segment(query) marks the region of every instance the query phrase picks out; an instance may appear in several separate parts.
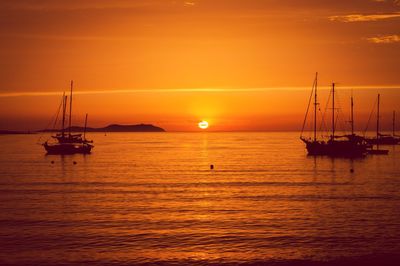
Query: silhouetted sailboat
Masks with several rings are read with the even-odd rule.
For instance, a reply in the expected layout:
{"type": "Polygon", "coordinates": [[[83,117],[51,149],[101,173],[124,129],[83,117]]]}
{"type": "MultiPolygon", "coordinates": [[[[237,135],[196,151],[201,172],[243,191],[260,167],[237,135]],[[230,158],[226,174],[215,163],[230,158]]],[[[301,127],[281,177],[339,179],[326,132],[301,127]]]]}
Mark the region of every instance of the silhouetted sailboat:
{"type": "Polygon", "coordinates": [[[377,107],[377,118],[376,137],[374,138],[366,138],[366,140],[369,144],[376,145],[395,145],[400,143],[400,139],[395,133],[395,112],[393,112],[392,131],[392,135],[386,134],[381,134],[380,131],[380,94],[378,94],[377,107]]]}
{"type": "Polygon", "coordinates": [[[354,125],[355,125],[354,120],[354,99],[352,94],[351,99],[351,105],[350,103],[351,111],[351,116],[350,120],[351,130],[351,134],[345,135],[349,140],[356,141],[364,144],[365,146],[366,144],[366,148],[370,148],[373,147],[365,142],[365,138],[362,136],[355,134],[354,125]]]}
{"type": "Polygon", "coordinates": [[[388,144],[394,144],[392,143],[387,143],[388,139],[387,138],[388,136],[386,137],[380,133],[380,94],[378,94],[377,103],[377,112],[376,137],[374,138],[366,138],[366,142],[370,144],[371,145],[376,145],[376,149],[369,149],[368,152],[370,154],[380,155],[384,155],[388,154],[389,150],[385,150],[379,149],[379,145],[388,144]]]}
{"type": "Polygon", "coordinates": [[[397,112],[393,111],[392,129],[393,138],[394,137],[398,139],[398,145],[400,142],[400,135],[397,135],[396,132],[396,113],[397,112]]]}
{"type": "Polygon", "coordinates": [[[51,137],[58,141],[55,143],[50,143],[47,141],[43,143],[43,145],[48,154],[74,154],[78,153],[85,154],[89,154],[94,146],[91,143],[93,142],[86,139],[87,115],[87,113],[85,119],[85,127],[84,132],[82,138],[82,134],[72,134],[72,105],[73,85],[73,81],[71,81],[70,98],[69,105],[70,103],[69,117],[69,121],[68,133],[66,133],[65,122],[68,98],[64,92],[62,100],[62,119],[61,132],[51,137]]]}
{"type": "Polygon", "coordinates": [[[314,94],[314,135],[313,139],[303,137],[303,133],[305,124],[308,114],[309,109],[311,102],[311,97],[310,99],[305,118],[303,125],[302,133],[300,139],[306,144],[306,148],[309,155],[324,155],[336,157],[357,157],[364,156],[367,152],[368,145],[365,142],[363,137],[358,136],[354,134],[354,126],[351,135],[347,135],[339,136],[335,135],[336,124],[335,121],[335,83],[332,84],[332,130],[330,138],[326,141],[317,139],[317,107],[319,104],[317,100],[318,73],[317,72],[314,82],[312,90],[312,94],[314,94]]]}

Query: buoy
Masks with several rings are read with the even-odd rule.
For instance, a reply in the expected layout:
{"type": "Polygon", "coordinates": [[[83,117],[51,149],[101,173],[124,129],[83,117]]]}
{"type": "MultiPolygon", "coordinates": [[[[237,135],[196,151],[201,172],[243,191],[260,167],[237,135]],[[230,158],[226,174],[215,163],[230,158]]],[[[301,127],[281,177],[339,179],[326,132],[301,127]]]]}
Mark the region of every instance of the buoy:
{"type": "Polygon", "coordinates": [[[349,172],[354,173],[354,169],[353,168],[349,170],[351,171],[349,172]]]}
{"type": "Polygon", "coordinates": [[[54,161],[51,161],[51,164],[54,164],[54,161]]]}
{"type": "Polygon", "coordinates": [[[75,161],[73,161],[73,164],[76,165],[78,163],[75,161]]]}
{"type": "Polygon", "coordinates": [[[214,165],[212,163],[210,166],[211,171],[212,170],[214,169],[214,165]]]}

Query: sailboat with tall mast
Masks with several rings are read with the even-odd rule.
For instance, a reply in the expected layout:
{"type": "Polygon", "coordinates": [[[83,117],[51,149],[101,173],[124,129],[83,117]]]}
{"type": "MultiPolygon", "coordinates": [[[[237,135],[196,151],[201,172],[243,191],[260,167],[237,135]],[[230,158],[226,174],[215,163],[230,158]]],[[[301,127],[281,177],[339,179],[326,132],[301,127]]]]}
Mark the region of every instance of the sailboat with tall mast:
{"type": "Polygon", "coordinates": [[[400,135],[397,135],[396,132],[396,112],[394,111],[393,110],[392,126],[392,136],[395,138],[397,138],[398,142],[397,144],[400,144],[400,135]]]}
{"type": "Polygon", "coordinates": [[[332,83],[332,112],[331,135],[327,141],[317,139],[317,106],[319,105],[317,97],[318,74],[317,72],[313,85],[312,92],[312,96],[314,96],[314,112],[313,135],[313,139],[304,137],[303,134],[311,102],[311,97],[310,99],[303,125],[302,133],[300,138],[305,144],[309,155],[323,155],[335,157],[360,157],[366,155],[368,146],[362,137],[356,136],[354,133],[354,126],[351,135],[344,135],[342,136],[336,135],[335,98],[335,83],[332,83]]]}
{"type": "Polygon", "coordinates": [[[62,99],[62,119],[61,128],[60,132],[51,137],[58,141],[54,143],[50,143],[47,141],[42,144],[49,155],[50,154],[74,154],[78,153],[85,154],[89,154],[94,146],[92,141],[86,139],[87,113],[85,119],[85,125],[84,132],[82,138],[82,134],[72,134],[72,111],[73,81],[71,81],[70,92],[69,107],[69,111],[68,128],[65,128],[66,115],[67,111],[68,96],[66,96],[64,92],[62,99]]]}
{"type": "Polygon", "coordinates": [[[380,94],[378,94],[377,103],[377,107],[376,134],[375,138],[366,138],[367,143],[371,144],[372,145],[395,145],[400,143],[400,139],[395,133],[395,112],[393,112],[392,128],[393,134],[392,136],[388,134],[384,134],[380,133],[380,94]]]}
{"type": "MultiPolygon", "coordinates": [[[[353,141],[363,143],[364,141],[364,137],[359,135],[355,134],[355,129],[354,112],[354,99],[352,94],[351,99],[350,106],[351,110],[350,119],[351,130],[351,134],[345,135],[348,139],[353,141]]],[[[370,148],[371,146],[372,145],[367,145],[367,148],[370,148]]]]}

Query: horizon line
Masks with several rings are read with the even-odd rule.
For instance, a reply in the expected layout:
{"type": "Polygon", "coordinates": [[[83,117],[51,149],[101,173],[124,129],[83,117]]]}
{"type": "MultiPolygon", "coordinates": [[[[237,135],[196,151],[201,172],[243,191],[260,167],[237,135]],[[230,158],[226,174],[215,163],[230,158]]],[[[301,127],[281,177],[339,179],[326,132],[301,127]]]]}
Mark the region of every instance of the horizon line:
{"type": "MultiPolygon", "coordinates": [[[[252,133],[275,132],[277,133],[282,132],[302,133],[302,129],[270,129],[268,130],[264,129],[255,130],[257,129],[245,130],[247,129],[227,130],[169,130],[162,128],[165,131],[95,131],[87,132],[87,134],[100,133],[102,134],[105,133],[109,134],[114,133],[157,133],[155,134],[164,133],[236,133],[252,133]]],[[[21,133],[27,132],[31,133],[44,134],[50,134],[55,133],[52,131],[45,131],[48,130],[60,131],[57,129],[8,129],[0,128],[0,131],[20,132],[21,133]]],[[[374,133],[377,131],[373,129],[369,129],[365,131],[363,130],[355,130],[356,133],[374,133]]],[[[350,130],[341,130],[337,132],[341,134],[346,134],[350,130]]],[[[319,136],[323,136],[328,137],[330,132],[328,131],[324,131],[328,134],[319,134],[319,136]]],[[[382,132],[391,132],[393,129],[383,129],[382,132]]],[[[304,130],[303,133],[312,133],[314,130],[304,130]]],[[[75,133],[82,131],[71,131],[75,133]]],[[[74,127],[81,127],[79,126],[71,126],[74,127]]]]}

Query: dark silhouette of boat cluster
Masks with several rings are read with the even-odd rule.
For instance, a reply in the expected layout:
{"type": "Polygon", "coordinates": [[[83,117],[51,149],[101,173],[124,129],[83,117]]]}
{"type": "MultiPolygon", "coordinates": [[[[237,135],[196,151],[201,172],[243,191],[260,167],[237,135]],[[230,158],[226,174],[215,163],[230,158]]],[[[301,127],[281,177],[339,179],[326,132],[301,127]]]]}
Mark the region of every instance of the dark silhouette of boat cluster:
{"type": "Polygon", "coordinates": [[[335,157],[361,157],[370,154],[388,154],[388,150],[380,149],[380,145],[394,145],[400,143],[400,138],[395,133],[395,115],[393,119],[393,135],[384,135],[380,133],[380,115],[379,113],[380,95],[378,95],[378,104],[376,137],[370,138],[355,134],[354,129],[354,104],[353,97],[351,97],[351,134],[336,135],[336,112],[337,108],[335,108],[335,83],[332,84],[332,92],[331,90],[332,99],[331,134],[327,140],[317,138],[317,110],[319,105],[317,96],[318,78],[318,74],[317,72],[312,88],[312,90],[307,109],[300,138],[305,144],[309,155],[323,155],[335,157]],[[313,134],[313,138],[307,138],[303,136],[306,122],[312,101],[314,97],[313,107],[314,105],[313,134]]]}
{"type": "MultiPolygon", "coordinates": [[[[72,107],[73,85],[73,81],[71,81],[70,95],[69,104],[69,121],[68,119],[69,126],[67,131],[65,125],[66,119],[68,98],[64,92],[62,99],[61,105],[62,109],[62,116],[61,131],[51,137],[57,141],[54,143],[47,141],[42,144],[49,155],[50,154],[58,154],[62,155],[69,154],[89,154],[94,146],[92,141],[86,139],[86,135],[87,119],[88,115],[86,113],[85,121],[85,125],[84,129],[83,134],[72,134],[72,107]]],[[[57,117],[55,123],[57,123],[57,117]]]]}

